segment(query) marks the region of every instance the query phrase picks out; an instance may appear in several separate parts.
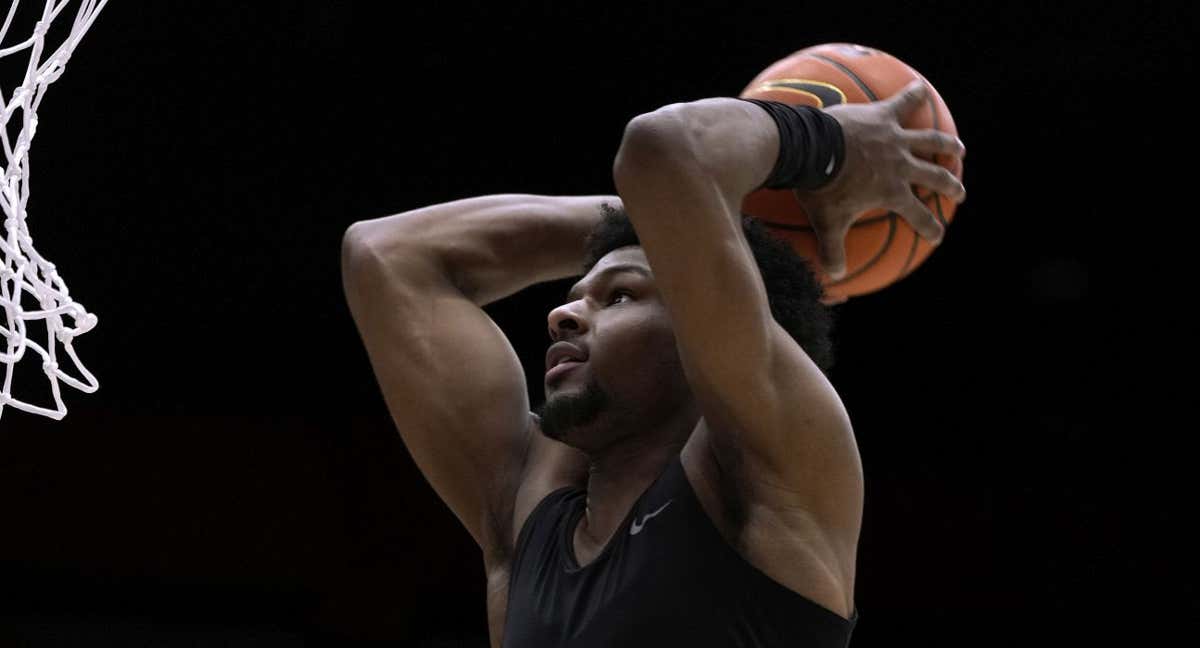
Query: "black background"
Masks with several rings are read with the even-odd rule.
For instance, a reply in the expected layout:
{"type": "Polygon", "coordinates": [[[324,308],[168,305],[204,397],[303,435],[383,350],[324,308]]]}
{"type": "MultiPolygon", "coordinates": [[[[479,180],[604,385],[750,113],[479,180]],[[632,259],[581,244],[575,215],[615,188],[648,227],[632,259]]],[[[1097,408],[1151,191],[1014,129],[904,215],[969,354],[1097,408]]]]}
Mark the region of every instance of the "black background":
{"type": "MultiPolygon", "coordinates": [[[[1116,429],[1110,365],[1127,350],[1096,342],[1097,325],[1118,311],[1096,290],[1111,261],[1097,253],[1097,233],[1120,228],[1120,208],[1100,195],[1122,181],[1109,170],[1113,105],[1130,92],[1154,93],[1164,65],[1185,54],[1180,18],[1149,6],[1021,7],[968,3],[488,4],[116,2],[106,8],[39,109],[29,224],[36,245],[101,323],[74,346],[102,386],[93,396],[63,387],[69,414],[59,423],[6,408],[0,421],[0,645],[350,645],[487,646],[480,552],[417,471],[395,432],[341,295],[340,236],[352,222],[473,195],[514,192],[560,195],[612,193],[611,160],[627,120],[666,103],[737,93],[764,66],[806,45],[846,40],[885,49],[925,73],[949,104],[968,149],[964,177],[969,193],[937,253],[906,281],[838,308],[838,363],[831,375],[855,422],[868,485],[856,596],[862,615],[853,645],[1045,645],[1087,635],[1106,639],[1161,628],[1167,616],[1153,583],[1173,579],[1171,554],[1132,548],[1166,521],[1166,510],[1136,492],[1152,474],[1116,429]]],[[[534,401],[540,400],[546,314],[566,290],[563,284],[538,286],[488,308],[523,357],[534,401]]],[[[49,405],[50,392],[39,366],[19,364],[14,395],[49,405]]],[[[1124,146],[1152,136],[1131,130],[1124,146]]]]}

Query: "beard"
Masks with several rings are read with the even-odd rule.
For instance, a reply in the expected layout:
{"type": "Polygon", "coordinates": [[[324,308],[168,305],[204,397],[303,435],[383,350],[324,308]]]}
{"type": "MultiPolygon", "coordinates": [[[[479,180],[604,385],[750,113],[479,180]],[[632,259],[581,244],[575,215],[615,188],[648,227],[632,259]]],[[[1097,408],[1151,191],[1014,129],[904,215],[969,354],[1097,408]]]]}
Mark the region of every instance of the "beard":
{"type": "Polygon", "coordinates": [[[553,396],[535,409],[535,413],[540,417],[542,434],[557,441],[564,442],[568,433],[575,429],[592,423],[598,419],[600,414],[608,408],[610,400],[607,394],[594,379],[590,378],[581,392],[553,396]]]}

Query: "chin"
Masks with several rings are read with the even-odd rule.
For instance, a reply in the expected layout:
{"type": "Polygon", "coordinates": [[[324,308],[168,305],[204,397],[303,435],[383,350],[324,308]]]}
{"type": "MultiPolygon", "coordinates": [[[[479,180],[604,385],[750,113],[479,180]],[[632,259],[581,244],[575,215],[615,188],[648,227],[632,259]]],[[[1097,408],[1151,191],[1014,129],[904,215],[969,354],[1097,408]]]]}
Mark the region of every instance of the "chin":
{"type": "Polygon", "coordinates": [[[609,396],[593,379],[580,386],[564,385],[547,389],[546,401],[534,412],[540,417],[542,433],[549,438],[580,447],[576,442],[591,437],[602,425],[602,414],[609,409],[609,396]]]}

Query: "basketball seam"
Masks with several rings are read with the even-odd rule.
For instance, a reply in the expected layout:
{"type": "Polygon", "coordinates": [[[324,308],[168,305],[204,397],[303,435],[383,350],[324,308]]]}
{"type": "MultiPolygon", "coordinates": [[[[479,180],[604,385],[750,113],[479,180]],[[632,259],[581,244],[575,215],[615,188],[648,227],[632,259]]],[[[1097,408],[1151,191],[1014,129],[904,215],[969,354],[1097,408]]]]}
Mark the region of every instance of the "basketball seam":
{"type": "Polygon", "coordinates": [[[907,257],[904,264],[901,269],[899,275],[901,279],[907,276],[912,262],[915,257],[919,244],[920,238],[918,234],[913,230],[914,237],[907,257]]]}
{"type": "Polygon", "coordinates": [[[841,279],[830,283],[830,287],[841,285],[856,278],[872,267],[883,255],[889,248],[894,239],[897,228],[897,221],[898,215],[894,212],[890,212],[885,216],[875,218],[879,220],[886,219],[889,224],[889,228],[886,240],[880,247],[874,256],[853,272],[848,274],[841,279]]]}
{"type": "Polygon", "coordinates": [[[818,54],[806,54],[810,56],[826,62],[836,67],[850,78],[867,96],[872,101],[878,101],[878,96],[850,69],[836,60],[826,56],[818,54]]]}
{"type": "MultiPolygon", "coordinates": [[[[890,221],[887,239],[882,245],[875,255],[855,271],[839,280],[828,284],[832,286],[840,285],[860,275],[867,270],[886,252],[895,236],[898,215],[893,211],[886,214],[872,217],[853,223],[851,229],[861,226],[875,224],[886,220],[890,221]]],[[[811,225],[798,225],[778,223],[761,219],[756,219],[769,228],[788,231],[801,231],[816,232],[811,225]]]]}

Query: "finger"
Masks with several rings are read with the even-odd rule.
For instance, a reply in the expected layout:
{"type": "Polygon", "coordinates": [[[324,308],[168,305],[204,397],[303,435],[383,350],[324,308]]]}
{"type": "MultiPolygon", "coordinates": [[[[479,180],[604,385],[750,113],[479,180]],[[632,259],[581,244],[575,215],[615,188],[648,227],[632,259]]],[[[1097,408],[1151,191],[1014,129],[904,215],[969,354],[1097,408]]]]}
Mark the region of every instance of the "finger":
{"type": "Polygon", "coordinates": [[[962,158],[965,154],[965,146],[960,139],[953,135],[935,130],[912,130],[904,132],[904,138],[911,151],[931,156],[936,155],[947,155],[962,158]]]}
{"type": "Polygon", "coordinates": [[[944,234],[944,227],[926,206],[914,195],[910,193],[902,206],[894,211],[900,214],[919,235],[934,245],[939,245],[944,234]]]}
{"type": "Polygon", "coordinates": [[[965,198],[965,188],[959,179],[945,167],[913,157],[910,162],[909,178],[913,183],[948,197],[956,202],[961,203],[965,198]]]}
{"type": "Polygon", "coordinates": [[[923,80],[918,79],[911,82],[898,93],[891,98],[893,112],[898,119],[902,120],[919,107],[927,98],[928,89],[923,80]]]}

